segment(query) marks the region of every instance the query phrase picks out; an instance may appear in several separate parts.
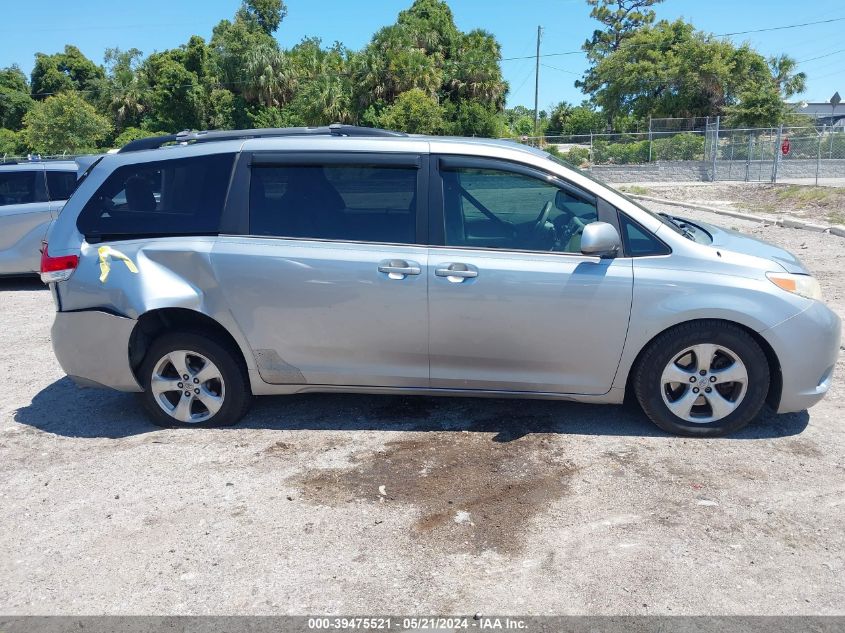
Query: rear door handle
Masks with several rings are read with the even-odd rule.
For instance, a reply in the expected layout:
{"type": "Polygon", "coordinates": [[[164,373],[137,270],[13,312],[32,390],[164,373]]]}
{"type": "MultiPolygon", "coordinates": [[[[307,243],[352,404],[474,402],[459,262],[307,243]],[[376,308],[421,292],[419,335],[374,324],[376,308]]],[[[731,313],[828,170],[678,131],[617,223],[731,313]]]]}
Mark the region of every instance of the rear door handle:
{"type": "Polygon", "coordinates": [[[389,279],[398,280],[404,279],[409,275],[417,275],[421,274],[421,269],[416,262],[408,262],[404,260],[383,260],[378,266],[378,271],[387,274],[389,279]]]}
{"type": "Polygon", "coordinates": [[[435,268],[435,275],[439,277],[446,277],[449,282],[456,283],[460,283],[469,278],[475,278],[479,275],[477,269],[473,266],[461,263],[444,264],[445,267],[435,268]]]}

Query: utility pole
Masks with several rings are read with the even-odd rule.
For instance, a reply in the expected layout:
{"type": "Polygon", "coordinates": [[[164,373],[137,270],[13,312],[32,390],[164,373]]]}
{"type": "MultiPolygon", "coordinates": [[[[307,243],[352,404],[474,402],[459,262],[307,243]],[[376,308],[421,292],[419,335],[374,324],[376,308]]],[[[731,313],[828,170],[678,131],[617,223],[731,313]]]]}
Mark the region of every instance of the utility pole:
{"type": "Polygon", "coordinates": [[[538,136],[539,111],[538,107],[539,87],[540,50],[542,31],[542,26],[538,26],[537,32],[536,55],[535,78],[535,88],[534,111],[534,129],[533,133],[534,137],[538,136]]]}

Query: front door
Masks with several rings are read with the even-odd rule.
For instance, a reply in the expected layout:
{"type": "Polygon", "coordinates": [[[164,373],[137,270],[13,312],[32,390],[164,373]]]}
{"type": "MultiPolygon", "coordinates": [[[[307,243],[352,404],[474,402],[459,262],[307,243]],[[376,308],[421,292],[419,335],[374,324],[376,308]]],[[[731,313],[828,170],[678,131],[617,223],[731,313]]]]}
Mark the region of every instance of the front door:
{"type": "Polygon", "coordinates": [[[214,264],[232,312],[252,348],[262,379],[271,384],[343,385],[352,386],[428,387],[427,273],[427,247],[417,245],[421,163],[420,156],[394,157],[389,162],[350,155],[322,163],[316,159],[254,154],[249,191],[249,236],[221,236],[214,250],[214,264]]]}
{"type": "Polygon", "coordinates": [[[518,166],[452,158],[440,161],[445,245],[431,248],[429,260],[429,309],[431,385],[437,388],[585,394],[603,394],[610,390],[626,337],[632,297],[632,264],[630,259],[601,259],[580,255],[580,234],[586,224],[599,219],[598,201],[591,195],[547,175],[518,166]]]}

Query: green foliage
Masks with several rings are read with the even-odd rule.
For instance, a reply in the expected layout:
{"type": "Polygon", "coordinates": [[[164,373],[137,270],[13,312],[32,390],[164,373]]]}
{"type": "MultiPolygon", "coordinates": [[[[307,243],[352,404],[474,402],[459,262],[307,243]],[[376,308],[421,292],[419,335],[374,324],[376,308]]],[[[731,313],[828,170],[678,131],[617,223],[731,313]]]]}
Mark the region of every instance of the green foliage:
{"type": "Polygon", "coordinates": [[[21,137],[21,134],[12,130],[0,128],[0,160],[5,155],[21,155],[27,152],[21,137]]]}
{"type": "Polygon", "coordinates": [[[162,131],[154,132],[134,127],[130,127],[125,129],[114,139],[113,146],[118,148],[123,146],[134,140],[157,136],[167,135],[169,133],[162,131]]]}
{"type": "Polygon", "coordinates": [[[446,127],[442,111],[436,99],[417,87],[401,94],[392,105],[386,108],[380,119],[381,125],[387,129],[422,134],[442,134],[446,127]]]}
{"type": "Polygon", "coordinates": [[[547,134],[552,135],[584,135],[592,132],[599,133],[604,131],[606,124],[603,114],[595,110],[590,104],[586,102],[576,108],[565,102],[561,102],[554,107],[550,116],[547,134]]]}
{"type": "Polygon", "coordinates": [[[681,20],[673,22],[662,21],[652,26],[641,28],[624,39],[618,49],[601,58],[591,71],[599,84],[593,95],[594,100],[612,121],[619,115],[632,115],[637,118],[710,116],[723,114],[728,107],[738,102],[740,94],[754,87],[775,86],[765,59],[746,45],[736,46],[727,40],[720,40],[694,29],[692,25],[681,20]]]}
{"type": "Polygon", "coordinates": [[[49,95],[70,90],[85,92],[86,96],[93,99],[102,89],[105,76],[103,68],[97,65],[86,57],[76,46],[66,45],[63,52],[50,55],[37,52],[35,64],[31,77],[31,84],[32,92],[36,97],[42,99],[49,95]]]}
{"type": "Polygon", "coordinates": [[[791,113],[791,109],[782,101],[781,96],[776,84],[769,83],[749,86],[739,94],[738,103],[727,108],[728,119],[727,124],[732,127],[766,127],[775,126],[782,122],[791,113]]]}
{"type": "Polygon", "coordinates": [[[588,94],[595,93],[601,86],[601,79],[597,72],[596,66],[602,59],[618,50],[626,39],[643,28],[652,25],[656,16],[651,7],[664,0],[586,0],[591,7],[590,16],[602,24],[604,29],[596,29],[591,37],[582,46],[591,65],[581,80],[576,82],[576,86],[580,87],[588,94]]]}
{"type": "Polygon", "coordinates": [[[570,148],[567,152],[563,153],[558,151],[556,154],[574,166],[579,167],[589,164],[590,150],[585,147],[576,146],[570,148]]]}
{"type": "Polygon", "coordinates": [[[93,106],[75,92],[64,92],[37,103],[27,114],[24,119],[23,137],[27,146],[33,151],[41,154],[80,153],[95,151],[99,144],[111,133],[111,125],[106,118],[98,114],[93,106]]]}
{"type": "Polygon", "coordinates": [[[285,4],[282,0],[245,0],[238,12],[237,16],[243,20],[252,23],[260,29],[269,35],[276,31],[287,13],[287,8],[285,4]]]}
{"type": "Polygon", "coordinates": [[[503,119],[493,110],[476,101],[470,100],[463,100],[456,105],[449,103],[444,109],[445,117],[453,121],[449,129],[450,134],[459,136],[495,138],[501,136],[503,131],[503,119]]]}
{"type": "Polygon", "coordinates": [[[654,139],[652,147],[652,160],[704,160],[705,139],[702,134],[683,133],[666,137],[654,139]]]}
{"type": "Polygon", "coordinates": [[[5,86],[0,86],[0,128],[5,128],[16,131],[21,129],[24,117],[34,104],[34,102],[27,92],[18,91],[5,86]]]}
{"type": "Polygon", "coordinates": [[[785,54],[771,57],[768,60],[773,78],[783,98],[788,98],[805,91],[807,76],[805,72],[794,72],[798,64],[796,60],[785,54]]]}
{"type": "Polygon", "coordinates": [[[200,128],[203,115],[204,93],[197,75],[188,69],[181,63],[183,58],[182,51],[167,51],[150,55],[144,63],[143,72],[149,89],[145,99],[149,104],[149,113],[144,122],[144,127],[148,129],[163,129],[175,131],[200,128]]]}
{"type": "MultiPolygon", "coordinates": [[[[183,45],[146,56],[138,49],[107,49],[102,67],[71,45],[54,54],[37,53],[30,81],[16,66],[0,69],[0,135],[3,148],[32,149],[46,153],[116,146],[143,135],[181,130],[322,125],[337,122],[386,127],[413,132],[493,137],[531,136],[535,133],[574,136],[602,132],[609,126],[617,132],[636,131],[647,117],[726,115],[732,125],[767,125],[798,120],[779,99],[803,90],[806,78],[790,57],[778,56],[767,61],[747,46],[738,46],[698,31],[683,21],[656,23],[652,7],[662,0],[588,0],[592,16],[602,25],[584,45],[591,67],[579,84],[592,98],[578,106],[562,103],[540,113],[535,131],[534,110],[521,106],[504,109],[508,86],[501,73],[501,48],[492,34],[480,29],[461,31],[446,0],[413,0],[393,23],[377,31],[361,51],[351,51],[338,42],[326,47],[318,38],[307,38],[292,47],[281,48],[275,35],[288,12],[284,0],[243,0],[233,16],[216,24],[209,41],[195,34],[183,45]]],[[[680,135],[655,141],[651,147],[654,160],[673,160],[702,153],[700,136],[680,135]]],[[[648,157],[641,140],[598,144],[597,161],[639,162],[648,157]]],[[[576,165],[589,160],[582,145],[561,154],[576,165]]]]}

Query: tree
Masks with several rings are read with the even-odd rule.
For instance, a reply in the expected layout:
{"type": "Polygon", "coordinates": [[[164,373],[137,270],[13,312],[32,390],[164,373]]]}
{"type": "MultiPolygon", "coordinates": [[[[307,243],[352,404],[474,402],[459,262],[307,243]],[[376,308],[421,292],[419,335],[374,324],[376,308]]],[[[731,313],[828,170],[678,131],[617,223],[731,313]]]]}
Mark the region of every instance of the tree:
{"type": "Polygon", "coordinates": [[[10,130],[20,130],[24,116],[31,108],[34,102],[29,93],[29,87],[26,77],[18,66],[14,65],[0,70],[0,128],[6,128],[10,130]]]}
{"type": "Polygon", "coordinates": [[[144,125],[147,129],[166,130],[173,132],[186,129],[196,129],[200,127],[204,116],[205,94],[197,75],[186,68],[182,62],[182,50],[170,51],[151,54],[144,63],[143,70],[145,81],[149,87],[147,98],[149,105],[149,114],[145,120],[144,125]]]}
{"type": "Polygon", "coordinates": [[[386,108],[380,119],[381,125],[386,128],[410,133],[427,134],[442,134],[445,129],[445,122],[443,118],[443,113],[435,98],[418,88],[414,88],[400,95],[393,104],[386,108]]]}
{"type": "Polygon", "coordinates": [[[133,48],[123,52],[118,48],[106,49],[105,57],[107,89],[106,94],[106,108],[110,113],[118,131],[140,124],[141,117],[145,110],[146,87],[139,72],[140,61],[144,55],[140,50],[133,48]]]}
{"type": "Polygon", "coordinates": [[[552,110],[547,133],[551,135],[584,135],[593,132],[603,132],[606,126],[606,122],[603,114],[595,110],[587,101],[578,106],[574,107],[566,102],[561,102],[552,110]]]}
{"type": "Polygon", "coordinates": [[[632,115],[637,118],[710,116],[723,114],[727,107],[737,103],[740,94],[756,86],[774,85],[766,60],[747,45],[736,46],[730,42],[696,30],[692,25],[681,20],[672,22],[662,21],[652,26],[643,27],[626,37],[618,49],[603,57],[591,70],[598,86],[591,97],[611,122],[621,115],[632,115]]]}
{"type": "Polygon", "coordinates": [[[728,124],[733,127],[745,127],[749,128],[764,127],[772,127],[784,122],[793,111],[783,102],[779,89],[775,83],[750,85],[740,93],[738,103],[727,108],[728,124]]]}
{"type": "Polygon", "coordinates": [[[210,45],[217,68],[215,73],[234,93],[242,92],[242,76],[245,74],[248,60],[252,52],[257,50],[278,49],[278,43],[274,37],[262,27],[258,19],[249,9],[249,5],[245,2],[235,15],[234,21],[223,20],[214,27],[210,45]]]}
{"type": "Polygon", "coordinates": [[[27,145],[32,151],[43,154],[78,153],[95,151],[98,146],[111,132],[111,126],[108,120],[97,113],[94,107],[78,94],[74,92],[63,92],[35,104],[24,118],[23,137],[27,145]]]}
{"type": "Polygon", "coordinates": [[[245,82],[242,88],[244,98],[250,102],[256,102],[265,106],[278,106],[284,104],[291,98],[296,82],[292,64],[287,60],[287,56],[275,46],[264,44],[246,53],[245,61],[245,82]]]}
{"type": "Polygon", "coordinates": [[[245,0],[236,15],[236,19],[240,19],[254,23],[259,28],[267,34],[270,35],[278,29],[282,21],[287,14],[287,8],[285,4],[282,0],[245,0]]]}
{"type": "Polygon", "coordinates": [[[664,0],[586,0],[591,7],[590,16],[602,24],[605,29],[596,29],[591,37],[582,46],[591,65],[581,80],[576,82],[576,86],[581,88],[586,93],[593,93],[601,86],[595,74],[595,65],[608,55],[618,50],[624,40],[642,28],[653,24],[656,16],[655,11],[649,8],[664,0]]]}
{"type": "Polygon", "coordinates": [[[64,91],[73,90],[85,93],[89,98],[94,99],[102,89],[105,77],[104,70],[89,59],[76,47],[70,45],[66,45],[63,52],[50,55],[37,53],[34,67],[31,76],[31,84],[33,95],[37,98],[41,98],[64,91]]]}
{"type": "Polygon", "coordinates": [[[805,72],[795,72],[797,65],[796,60],[785,54],[770,57],[768,61],[774,80],[778,87],[779,91],[783,98],[788,98],[805,91],[807,77],[805,72]]]}

